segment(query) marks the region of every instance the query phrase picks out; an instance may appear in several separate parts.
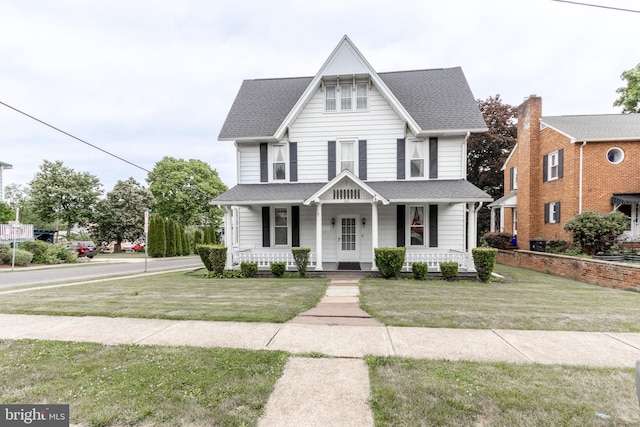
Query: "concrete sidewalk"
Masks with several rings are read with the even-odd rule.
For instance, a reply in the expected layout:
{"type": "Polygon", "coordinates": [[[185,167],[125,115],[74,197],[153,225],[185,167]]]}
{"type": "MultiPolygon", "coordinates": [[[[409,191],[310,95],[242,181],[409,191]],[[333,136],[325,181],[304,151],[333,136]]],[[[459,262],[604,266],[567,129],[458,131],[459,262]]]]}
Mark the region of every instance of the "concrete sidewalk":
{"type": "Polygon", "coordinates": [[[256,350],[285,350],[293,354],[267,403],[266,411],[259,424],[264,427],[277,426],[331,425],[336,426],[372,426],[373,418],[367,401],[369,394],[368,370],[362,358],[367,355],[456,360],[497,361],[520,363],[558,364],[634,368],[636,359],[640,359],[640,333],[498,330],[393,327],[380,324],[359,308],[357,280],[333,281],[319,305],[284,324],[195,321],[93,317],[44,316],[0,314],[0,339],[32,339],[94,342],[103,344],[180,345],[203,347],[223,347],[256,350]],[[314,358],[294,356],[319,352],[336,358],[314,358]]]}

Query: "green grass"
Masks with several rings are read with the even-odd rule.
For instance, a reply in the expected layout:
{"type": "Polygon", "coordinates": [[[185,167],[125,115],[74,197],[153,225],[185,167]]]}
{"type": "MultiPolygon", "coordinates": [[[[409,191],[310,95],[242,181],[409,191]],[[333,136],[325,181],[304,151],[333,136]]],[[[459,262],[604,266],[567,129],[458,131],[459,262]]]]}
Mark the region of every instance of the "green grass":
{"type": "Polygon", "coordinates": [[[54,288],[46,288],[18,293],[4,294],[0,300],[0,312],[7,313],[88,316],[101,316],[174,319],[261,322],[285,322],[316,305],[325,293],[328,281],[324,279],[206,279],[201,271],[187,273],[176,272],[158,275],[54,288]]]}
{"type": "Polygon", "coordinates": [[[2,378],[0,385],[0,400],[3,404],[30,403],[69,404],[71,422],[88,426],[122,426],[126,425],[159,426],[229,426],[256,425],[276,381],[282,372],[289,354],[278,351],[248,351],[244,350],[122,345],[118,346],[105,346],[96,344],[23,340],[19,341],[0,341],[0,366],[2,378]]]}
{"type": "Polygon", "coordinates": [[[387,325],[445,328],[548,330],[628,332],[640,332],[640,293],[603,288],[533,271],[498,265],[495,270],[506,278],[489,284],[476,281],[458,281],[450,282],[439,280],[416,281],[412,280],[368,280],[360,283],[362,308],[387,325]]]}
{"type": "Polygon", "coordinates": [[[437,360],[415,360],[391,357],[367,357],[371,384],[370,403],[373,409],[376,426],[577,426],[636,426],[640,424],[640,413],[635,389],[634,370],[618,368],[595,368],[499,363],[489,363],[437,360]]]}

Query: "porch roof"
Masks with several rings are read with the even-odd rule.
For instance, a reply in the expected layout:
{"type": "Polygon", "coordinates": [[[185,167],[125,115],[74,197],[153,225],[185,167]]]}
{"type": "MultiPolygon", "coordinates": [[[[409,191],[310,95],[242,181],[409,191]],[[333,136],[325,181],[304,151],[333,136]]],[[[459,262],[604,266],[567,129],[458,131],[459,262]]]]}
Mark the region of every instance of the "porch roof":
{"type": "MultiPolygon", "coordinates": [[[[367,185],[392,203],[429,202],[443,203],[450,202],[456,203],[471,202],[489,202],[493,200],[489,195],[466,180],[425,180],[423,181],[366,181],[367,185]]],[[[300,204],[325,186],[326,182],[316,183],[288,183],[238,184],[212,200],[212,204],[225,205],[253,205],[278,203],[287,204],[300,204]]]]}
{"type": "Polygon", "coordinates": [[[488,205],[489,208],[506,207],[517,207],[517,191],[513,191],[511,192],[488,205]]]}
{"type": "Polygon", "coordinates": [[[623,204],[629,204],[640,203],[640,193],[613,193],[611,200],[611,204],[615,205],[618,204],[622,205],[623,204]]]}

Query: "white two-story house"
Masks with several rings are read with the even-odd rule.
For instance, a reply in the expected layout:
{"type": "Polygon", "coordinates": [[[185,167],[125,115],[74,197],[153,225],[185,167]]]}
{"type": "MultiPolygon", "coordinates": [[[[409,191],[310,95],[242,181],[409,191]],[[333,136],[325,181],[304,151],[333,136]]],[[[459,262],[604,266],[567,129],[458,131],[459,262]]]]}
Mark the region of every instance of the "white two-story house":
{"type": "Polygon", "coordinates": [[[291,247],[307,247],[311,249],[310,271],[345,269],[376,270],[373,248],[404,246],[407,250],[405,270],[414,262],[429,262],[431,271],[437,271],[439,262],[457,261],[461,271],[474,271],[470,253],[476,242],[476,214],[483,203],[493,199],[466,180],[466,140],[471,133],[484,132],[487,128],[474,97],[460,68],[436,69],[377,73],[346,35],[314,77],[244,80],[219,135],[220,141],[234,141],[237,152],[238,184],[212,201],[225,208],[225,244],[228,248],[227,267],[237,266],[243,261],[258,262],[262,268],[277,260],[292,264],[291,247]]]}

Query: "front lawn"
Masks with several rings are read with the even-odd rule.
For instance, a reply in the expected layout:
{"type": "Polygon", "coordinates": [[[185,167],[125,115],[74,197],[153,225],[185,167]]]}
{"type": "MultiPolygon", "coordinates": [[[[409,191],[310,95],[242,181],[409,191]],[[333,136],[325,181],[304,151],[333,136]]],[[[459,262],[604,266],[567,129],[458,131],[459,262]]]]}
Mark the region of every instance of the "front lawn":
{"type": "Polygon", "coordinates": [[[550,275],[497,264],[496,271],[504,276],[505,280],[489,283],[462,280],[451,282],[440,280],[417,281],[411,280],[367,280],[360,283],[362,308],[387,325],[445,328],[552,330],[619,332],[640,332],[640,293],[603,288],[550,275]]]}
{"type": "Polygon", "coordinates": [[[46,287],[41,289],[15,293],[3,294],[0,300],[0,312],[6,313],[151,318],[186,320],[240,321],[251,322],[267,322],[282,323],[315,306],[326,292],[328,279],[206,279],[201,270],[189,273],[176,272],[158,275],[114,280],[62,287],[46,287]]]}

